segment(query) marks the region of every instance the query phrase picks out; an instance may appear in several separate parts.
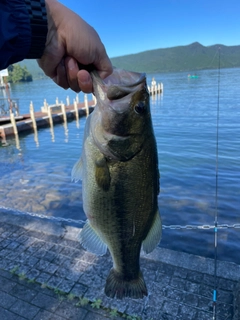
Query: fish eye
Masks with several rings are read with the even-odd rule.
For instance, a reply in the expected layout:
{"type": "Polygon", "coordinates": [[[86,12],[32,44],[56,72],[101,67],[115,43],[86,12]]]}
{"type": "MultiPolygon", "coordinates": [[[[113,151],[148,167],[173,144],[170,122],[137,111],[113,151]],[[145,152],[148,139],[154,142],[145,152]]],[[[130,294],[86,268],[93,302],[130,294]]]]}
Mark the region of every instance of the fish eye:
{"type": "Polygon", "coordinates": [[[141,114],[144,113],[145,109],[145,105],[144,102],[140,101],[139,103],[134,106],[134,110],[137,114],[141,114]]]}

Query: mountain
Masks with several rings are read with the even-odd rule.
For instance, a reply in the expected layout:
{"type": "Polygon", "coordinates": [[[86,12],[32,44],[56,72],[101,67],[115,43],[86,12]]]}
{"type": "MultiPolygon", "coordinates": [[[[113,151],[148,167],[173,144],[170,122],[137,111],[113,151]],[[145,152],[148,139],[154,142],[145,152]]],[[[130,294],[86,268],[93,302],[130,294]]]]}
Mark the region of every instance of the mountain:
{"type": "MultiPolygon", "coordinates": [[[[236,46],[227,46],[220,44],[209,46],[204,46],[197,42],[196,42],[186,46],[180,46],[169,48],[157,49],[134,54],[111,58],[112,64],[116,67],[139,72],[153,73],[162,72],[188,71],[206,69],[213,69],[218,68],[219,62],[219,51],[220,53],[220,68],[227,68],[240,67],[240,45],[236,46]]],[[[46,77],[35,60],[25,60],[19,63],[22,66],[26,66],[28,70],[32,75],[34,79],[44,78],[46,77]]]]}
{"type": "Polygon", "coordinates": [[[219,60],[219,51],[220,53],[220,64],[221,68],[227,68],[240,67],[240,46],[233,46],[215,45],[206,47],[197,42],[196,42],[186,46],[180,46],[169,48],[152,50],[130,55],[112,58],[111,60],[113,65],[119,68],[128,69],[133,71],[150,73],[165,72],[186,71],[206,69],[213,69],[218,68],[219,60]]]}

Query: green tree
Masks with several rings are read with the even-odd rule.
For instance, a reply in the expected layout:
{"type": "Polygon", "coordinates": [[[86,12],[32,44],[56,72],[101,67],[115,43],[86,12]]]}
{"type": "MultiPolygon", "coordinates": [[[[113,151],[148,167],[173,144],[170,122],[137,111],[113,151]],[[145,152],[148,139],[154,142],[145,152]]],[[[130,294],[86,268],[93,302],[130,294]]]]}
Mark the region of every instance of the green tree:
{"type": "Polygon", "coordinates": [[[10,65],[8,68],[9,75],[8,77],[8,81],[13,83],[20,82],[27,82],[32,81],[32,76],[28,71],[26,67],[27,66],[22,67],[18,64],[14,64],[16,65],[10,65]]]}

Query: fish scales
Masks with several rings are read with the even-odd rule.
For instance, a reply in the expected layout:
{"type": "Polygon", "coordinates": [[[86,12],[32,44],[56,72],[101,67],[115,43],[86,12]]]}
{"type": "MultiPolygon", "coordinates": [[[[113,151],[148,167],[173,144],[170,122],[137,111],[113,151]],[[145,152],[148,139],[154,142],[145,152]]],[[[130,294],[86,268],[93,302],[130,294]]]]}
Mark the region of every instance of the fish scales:
{"type": "Polygon", "coordinates": [[[108,82],[102,82],[97,76],[93,74],[94,91],[96,95],[98,104],[94,111],[87,120],[82,154],[80,160],[73,169],[73,179],[82,178],[83,200],[83,207],[88,220],[80,235],[80,241],[84,248],[96,254],[103,255],[109,248],[113,261],[113,267],[106,281],[105,292],[109,297],[115,297],[121,299],[125,297],[140,298],[147,294],[147,289],[141,272],[139,259],[141,247],[148,253],[153,250],[160,240],[161,236],[161,222],[158,209],[157,198],[159,191],[159,181],[158,164],[156,143],[153,131],[149,103],[149,95],[146,88],[145,77],[140,74],[123,71],[118,69],[113,71],[120,78],[120,83],[114,83],[114,88],[110,85],[114,79],[108,77],[108,82]],[[125,77],[130,73],[130,86],[126,81],[122,87],[121,82],[121,76],[123,72],[125,77]],[[111,88],[111,100],[114,96],[115,87],[118,97],[113,102],[107,98],[109,88],[111,88]],[[132,82],[134,78],[136,85],[132,82]]]}

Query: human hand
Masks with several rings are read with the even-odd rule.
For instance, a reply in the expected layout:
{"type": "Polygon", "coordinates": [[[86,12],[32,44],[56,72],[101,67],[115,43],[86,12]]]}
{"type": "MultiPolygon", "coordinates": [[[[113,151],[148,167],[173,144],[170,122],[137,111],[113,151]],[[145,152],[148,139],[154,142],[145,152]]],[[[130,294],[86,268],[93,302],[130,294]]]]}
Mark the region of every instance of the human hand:
{"type": "Polygon", "coordinates": [[[92,92],[92,80],[87,68],[90,64],[94,66],[98,72],[101,78],[105,78],[112,73],[112,65],[107,55],[104,47],[98,35],[95,30],[76,14],[55,0],[46,0],[46,4],[48,20],[48,33],[44,52],[42,56],[38,61],[39,66],[42,68],[46,75],[53,79],[57,84],[65,89],[71,88],[73,90],[77,92],[82,91],[86,93],[92,92]],[[86,68],[79,70],[78,62],[86,68]]]}

